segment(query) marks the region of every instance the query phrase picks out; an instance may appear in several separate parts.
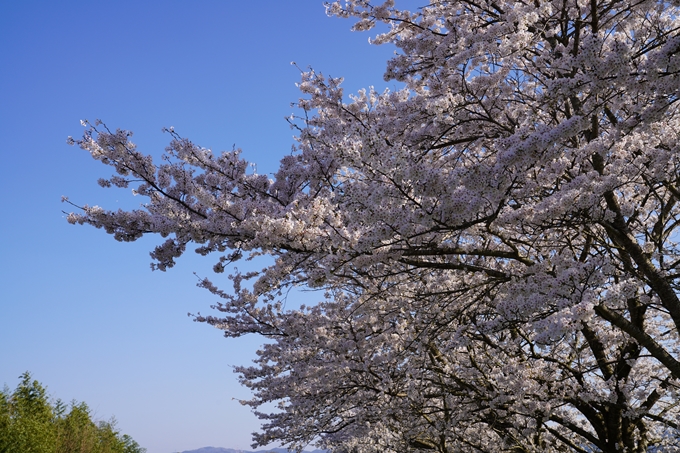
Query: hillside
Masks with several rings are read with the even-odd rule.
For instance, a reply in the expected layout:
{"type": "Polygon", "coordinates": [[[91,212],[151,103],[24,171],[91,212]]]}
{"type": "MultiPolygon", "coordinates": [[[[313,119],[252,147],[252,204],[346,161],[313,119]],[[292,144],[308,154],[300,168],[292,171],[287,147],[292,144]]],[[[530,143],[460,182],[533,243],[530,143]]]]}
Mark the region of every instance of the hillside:
{"type": "MultiPolygon", "coordinates": [[[[276,448],[259,450],[255,451],[245,450],[237,450],[229,448],[215,447],[205,447],[197,449],[186,451],[180,453],[289,453],[289,450],[282,448],[276,448]]],[[[314,450],[312,451],[306,451],[303,453],[325,453],[325,450],[314,450]]]]}

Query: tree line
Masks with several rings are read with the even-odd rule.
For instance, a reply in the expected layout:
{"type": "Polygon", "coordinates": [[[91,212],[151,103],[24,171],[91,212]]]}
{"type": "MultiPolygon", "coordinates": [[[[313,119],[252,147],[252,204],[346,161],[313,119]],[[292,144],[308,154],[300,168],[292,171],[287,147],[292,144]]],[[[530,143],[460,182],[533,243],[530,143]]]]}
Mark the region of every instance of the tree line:
{"type": "Polygon", "coordinates": [[[49,399],[46,389],[41,383],[33,379],[29,371],[21,374],[19,385],[11,392],[7,386],[0,393],[0,453],[143,453],[147,450],[140,447],[138,443],[127,434],[122,434],[117,430],[115,420],[103,421],[94,419],[87,403],[74,401],[68,404],[58,399],[54,403],[49,399]]]}

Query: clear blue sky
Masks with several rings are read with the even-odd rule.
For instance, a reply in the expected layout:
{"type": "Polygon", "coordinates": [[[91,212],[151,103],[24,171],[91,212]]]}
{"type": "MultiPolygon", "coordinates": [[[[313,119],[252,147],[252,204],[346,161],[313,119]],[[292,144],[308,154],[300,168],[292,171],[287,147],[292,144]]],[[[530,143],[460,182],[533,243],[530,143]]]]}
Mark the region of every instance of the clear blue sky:
{"type": "Polygon", "coordinates": [[[297,100],[298,70],[289,65],[294,60],[302,67],[309,65],[326,74],[345,77],[347,93],[366,86],[395,87],[381,79],[385,64],[394,49],[368,45],[368,34],[350,33],[351,21],[326,17],[321,0],[269,1],[68,1],[0,0],[0,191],[6,200],[1,211],[0,294],[0,384],[14,388],[21,373],[28,370],[57,398],[87,402],[100,419],[117,418],[121,430],[133,436],[150,453],[168,453],[211,445],[246,449],[260,421],[232,398],[248,398],[248,392],[239,386],[231,365],[249,363],[261,339],[225,340],[219,331],[186,317],[187,312],[209,313],[214,298],[196,286],[194,271],[206,276],[213,262],[190,254],[168,273],[150,272],[148,253],[160,239],[150,238],[130,244],[119,244],[101,230],[66,224],[59,197],[67,195],[76,203],[98,204],[107,208],[134,207],[140,202],[127,190],[98,188],[96,178],[109,176],[108,169],[77,148],[66,145],[67,135],[78,136],[83,132],[78,120],[102,118],[110,127],[133,130],[140,150],[158,155],[170,138],[160,128],[172,125],[182,135],[216,151],[241,147],[247,159],[257,162],[259,172],[274,172],[279,159],[290,150],[292,132],[283,118],[294,111],[289,104],[297,100]]]}

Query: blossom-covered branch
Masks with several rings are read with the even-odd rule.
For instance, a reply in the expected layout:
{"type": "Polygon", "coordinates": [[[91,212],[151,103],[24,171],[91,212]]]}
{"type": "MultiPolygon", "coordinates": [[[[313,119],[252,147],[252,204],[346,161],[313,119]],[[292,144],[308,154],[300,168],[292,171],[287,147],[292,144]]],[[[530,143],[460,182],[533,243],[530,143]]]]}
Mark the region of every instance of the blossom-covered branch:
{"type": "Polygon", "coordinates": [[[145,234],[160,234],[166,240],[152,252],[155,268],[166,271],[193,243],[198,253],[213,256],[217,274],[244,258],[267,254],[274,263],[259,272],[231,273],[232,290],[225,290],[207,278],[199,284],[219,297],[216,315],[195,318],[224,330],[227,337],[255,333],[269,337],[253,366],[238,368],[243,384],[254,390],[253,409],[274,401],[280,405],[273,413],[256,412],[265,422],[254,438],[256,446],[276,441],[299,449],[311,441],[334,451],[540,452],[585,451],[620,452],[667,451],[680,448],[677,422],[680,348],[680,251],[676,242],[680,193],[680,14],[678,1],[433,1],[414,12],[400,9],[391,1],[346,0],[327,4],[329,15],[356,18],[354,30],[370,30],[379,23],[388,26],[372,42],[394,44],[400,51],[388,63],[385,78],[405,82],[402,90],[378,92],[371,88],[346,97],[338,80],[310,70],[301,75],[300,117],[291,120],[298,131],[296,151],[283,158],[274,178],[252,172],[237,150],[215,154],[174,133],[161,164],[136,150],[129,133],[87,123],[84,138],[73,142],[116,171],[102,186],[129,187],[148,200],[139,210],[114,212],[86,205],[68,221],[103,228],[120,240],[134,240],[145,234]],[[292,285],[324,290],[317,305],[286,311],[285,294],[292,285]]]}

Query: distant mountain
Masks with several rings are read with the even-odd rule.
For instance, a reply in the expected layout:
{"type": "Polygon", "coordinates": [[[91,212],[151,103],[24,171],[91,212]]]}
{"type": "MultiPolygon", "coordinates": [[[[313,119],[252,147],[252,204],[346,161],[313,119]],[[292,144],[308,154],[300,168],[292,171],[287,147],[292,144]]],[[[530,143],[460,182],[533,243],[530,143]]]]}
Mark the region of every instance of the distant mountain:
{"type": "MultiPolygon", "coordinates": [[[[282,448],[276,448],[253,451],[245,450],[237,450],[229,448],[213,447],[205,447],[194,450],[186,451],[181,453],[290,453],[289,450],[282,448]]],[[[304,453],[326,453],[326,450],[319,450],[307,451],[306,449],[304,453]]]]}

